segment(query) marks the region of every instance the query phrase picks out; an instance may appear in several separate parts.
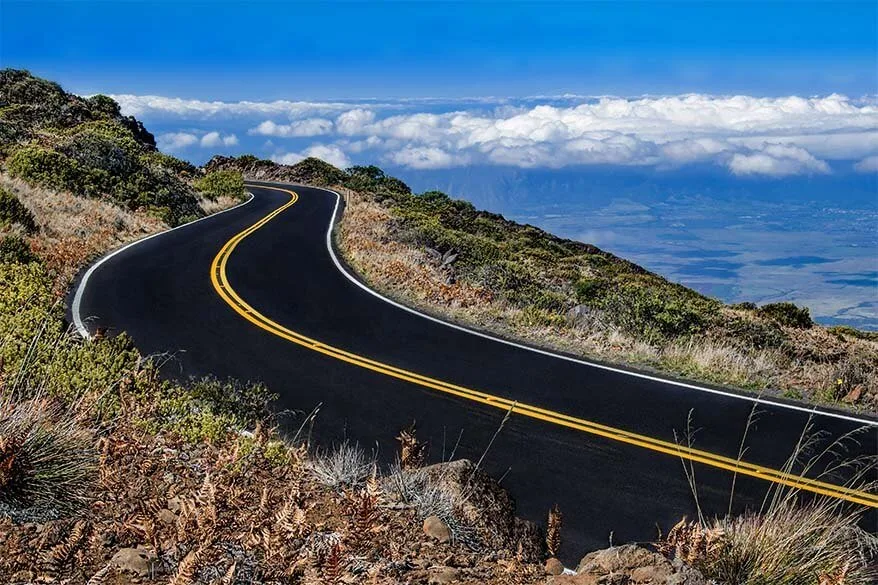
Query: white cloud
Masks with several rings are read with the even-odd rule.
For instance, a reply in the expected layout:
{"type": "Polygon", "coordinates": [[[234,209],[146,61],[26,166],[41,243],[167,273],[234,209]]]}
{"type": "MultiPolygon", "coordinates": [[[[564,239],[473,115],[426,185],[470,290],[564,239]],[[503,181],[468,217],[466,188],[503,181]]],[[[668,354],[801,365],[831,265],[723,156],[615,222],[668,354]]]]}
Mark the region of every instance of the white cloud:
{"type": "Polygon", "coordinates": [[[873,173],[878,172],[878,155],[874,155],[865,158],[854,165],[855,170],[862,173],[873,173]]]}
{"type": "Polygon", "coordinates": [[[109,96],[119,103],[123,114],[146,118],[177,118],[189,120],[203,120],[207,119],[264,116],[283,116],[293,119],[311,115],[325,115],[347,110],[352,107],[350,103],[334,102],[314,102],[279,100],[270,102],[257,102],[249,101],[231,102],[195,100],[151,95],[140,96],[127,94],[109,96]]]}
{"type": "Polygon", "coordinates": [[[455,156],[441,149],[433,147],[425,147],[413,148],[409,147],[399,151],[391,153],[387,158],[390,162],[398,165],[416,169],[434,169],[465,165],[469,160],[467,156],[455,156]]]}
{"type": "Polygon", "coordinates": [[[728,162],[728,166],[733,173],[739,175],[763,175],[775,177],[781,177],[799,174],[825,174],[831,172],[826,162],[816,158],[806,150],[798,147],[783,145],[770,144],[765,146],[762,150],[749,154],[735,153],[728,162]]]}
{"type": "Polygon", "coordinates": [[[271,157],[272,161],[282,164],[295,164],[308,157],[313,157],[318,158],[335,166],[343,169],[352,166],[352,162],[338,145],[333,145],[315,144],[298,153],[294,152],[279,154],[271,157]]]}
{"type": "Polygon", "coordinates": [[[513,165],[523,167],[557,167],[593,164],[675,166],[697,163],[720,164],[736,174],[759,174],[767,176],[829,172],[828,161],[864,159],[878,155],[878,100],[852,100],[842,95],[807,98],[795,96],[773,97],[689,95],[637,98],[564,96],[564,100],[548,97],[513,101],[501,98],[454,100],[398,100],[394,102],[207,102],[155,96],[117,96],[125,113],[201,119],[216,117],[247,117],[253,135],[280,137],[327,136],[335,157],[361,152],[415,169],[470,164],[513,165]]]}
{"type": "Polygon", "coordinates": [[[213,131],[207,133],[201,137],[200,142],[201,147],[210,148],[222,146],[233,146],[238,144],[237,136],[233,134],[226,135],[222,135],[217,131],[213,131]]]}
{"type": "Polygon", "coordinates": [[[352,162],[338,145],[330,145],[316,144],[306,149],[303,153],[305,157],[313,157],[318,158],[335,166],[342,169],[352,166],[352,162]]]}
{"type": "Polygon", "coordinates": [[[172,152],[179,151],[194,145],[199,145],[203,148],[213,148],[221,146],[234,146],[238,144],[238,139],[236,135],[232,134],[221,135],[219,131],[210,131],[200,136],[191,132],[180,132],[160,134],[157,138],[157,144],[160,149],[172,152]]]}
{"type": "Polygon", "coordinates": [[[273,161],[280,164],[291,165],[298,163],[306,157],[298,153],[292,152],[272,156],[271,159],[273,161]]]}
{"type": "Polygon", "coordinates": [[[321,118],[310,118],[304,120],[296,121],[289,124],[278,124],[270,120],[265,121],[247,132],[252,135],[258,135],[280,137],[308,137],[329,134],[333,128],[333,121],[321,118]]]}
{"type": "Polygon", "coordinates": [[[176,133],[168,133],[162,134],[157,137],[157,144],[159,149],[174,152],[198,143],[199,139],[194,134],[182,132],[178,132],[176,133]]]}

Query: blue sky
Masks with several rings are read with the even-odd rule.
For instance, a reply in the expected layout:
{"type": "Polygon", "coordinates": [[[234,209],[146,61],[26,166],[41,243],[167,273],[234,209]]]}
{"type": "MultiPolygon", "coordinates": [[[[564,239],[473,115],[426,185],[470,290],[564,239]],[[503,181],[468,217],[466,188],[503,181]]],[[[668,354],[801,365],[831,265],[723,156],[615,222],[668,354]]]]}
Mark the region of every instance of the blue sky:
{"type": "Polygon", "coordinates": [[[419,189],[439,188],[493,210],[601,246],[702,291],[728,300],[795,301],[809,305],[820,320],[878,328],[878,2],[678,2],[453,3],[113,2],[0,0],[0,65],[28,69],[82,95],[108,93],[156,135],[161,150],[200,164],[214,155],[251,153],[286,164],[314,155],[336,165],[377,164],[419,189]]]}
{"type": "Polygon", "coordinates": [[[3,0],[0,57],[4,66],[25,67],[79,92],[144,93],[228,100],[295,98],[515,96],[568,93],[630,95],[649,93],[741,93],[753,95],[808,95],[838,92],[854,96],[876,93],[876,32],[878,10],[876,2],[713,2],[419,3],[155,2],[55,2],[3,0]]]}

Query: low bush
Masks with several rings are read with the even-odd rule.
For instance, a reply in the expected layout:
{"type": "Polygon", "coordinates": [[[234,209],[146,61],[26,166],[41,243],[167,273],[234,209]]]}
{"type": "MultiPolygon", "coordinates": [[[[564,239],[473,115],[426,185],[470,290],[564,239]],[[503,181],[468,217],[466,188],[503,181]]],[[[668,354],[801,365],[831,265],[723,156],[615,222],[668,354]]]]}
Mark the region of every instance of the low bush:
{"type": "Polygon", "coordinates": [[[846,512],[837,504],[821,499],[802,505],[793,497],[763,514],[749,512],[739,516],[727,516],[705,524],[681,522],[668,535],[669,550],[676,551],[678,558],[700,570],[704,576],[717,582],[740,585],[798,585],[821,584],[870,585],[878,578],[878,567],[873,563],[878,556],[878,539],[858,526],[863,512],[846,512]]]}
{"type": "Polygon", "coordinates": [[[812,327],[813,323],[808,308],[804,307],[800,308],[794,304],[789,302],[777,302],[763,305],[757,310],[758,314],[783,326],[801,329],[806,329],[812,327]]]}
{"type": "Polygon", "coordinates": [[[587,305],[604,311],[614,323],[627,332],[647,340],[653,340],[691,335],[702,331],[709,322],[715,309],[715,301],[696,297],[692,295],[670,295],[637,283],[630,283],[619,286],[590,287],[586,292],[599,294],[580,299],[587,305]]]}
{"type": "Polygon", "coordinates": [[[190,443],[206,442],[219,443],[231,433],[253,428],[268,417],[268,403],[273,397],[262,384],[240,382],[236,380],[220,380],[211,377],[190,380],[185,383],[159,382],[146,375],[137,391],[145,409],[141,416],[141,424],[152,432],[169,431],[177,434],[190,443]]]}
{"type": "Polygon", "coordinates": [[[857,339],[872,341],[878,341],[878,331],[869,331],[856,329],[849,326],[840,325],[828,328],[828,331],[841,338],[849,337],[857,339]]]}
{"type": "Polygon", "coordinates": [[[11,175],[40,186],[71,192],[89,197],[108,197],[132,210],[143,208],[149,209],[171,226],[204,215],[190,188],[171,171],[163,167],[144,165],[144,160],[151,160],[149,155],[134,155],[102,134],[103,130],[95,134],[77,134],[83,148],[70,151],[73,156],[38,146],[28,146],[16,150],[6,163],[11,175]]]}
{"type": "Polygon", "coordinates": [[[24,264],[38,261],[38,259],[33,253],[29,245],[24,239],[17,235],[0,236],[0,263],[24,264]]]}
{"type": "Polygon", "coordinates": [[[18,177],[30,183],[49,188],[71,191],[87,197],[99,197],[114,190],[114,180],[106,171],[99,169],[91,169],[83,167],[76,161],[59,152],[38,146],[27,146],[14,151],[7,163],[8,172],[14,177],[18,177]]]}
{"type": "Polygon", "coordinates": [[[60,404],[44,399],[14,400],[7,391],[0,399],[0,512],[19,522],[41,522],[77,511],[87,503],[98,459],[92,434],[78,425],[60,404]]]}
{"type": "Polygon", "coordinates": [[[208,173],[196,182],[196,188],[207,200],[216,201],[218,198],[225,197],[242,200],[245,195],[243,175],[238,171],[232,170],[222,170],[208,173]]]}
{"type": "Polygon", "coordinates": [[[4,188],[0,188],[0,228],[7,227],[16,224],[22,227],[26,233],[31,234],[37,231],[37,225],[33,214],[20,202],[16,196],[4,188]]]}
{"type": "Polygon", "coordinates": [[[357,486],[363,483],[369,475],[375,464],[375,457],[370,457],[359,446],[345,441],[329,451],[317,451],[310,464],[309,471],[312,477],[322,485],[335,489],[357,486]]]}
{"type": "Polygon", "coordinates": [[[348,188],[357,191],[367,193],[406,194],[411,194],[411,190],[405,183],[398,179],[386,175],[383,170],[373,165],[367,166],[354,166],[348,169],[345,177],[339,182],[348,188]]]}

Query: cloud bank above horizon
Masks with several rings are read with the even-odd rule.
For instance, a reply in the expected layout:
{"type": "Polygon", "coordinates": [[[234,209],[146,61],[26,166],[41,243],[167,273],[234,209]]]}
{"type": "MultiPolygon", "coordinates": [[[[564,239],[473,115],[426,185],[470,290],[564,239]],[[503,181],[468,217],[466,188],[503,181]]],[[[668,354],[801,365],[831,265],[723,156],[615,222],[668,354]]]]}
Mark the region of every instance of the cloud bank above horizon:
{"type": "Polygon", "coordinates": [[[874,98],[853,99],[837,94],[820,97],[765,97],[690,94],[677,96],[624,98],[620,97],[550,96],[520,99],[490,98],[443,100],[213,102],[156,96],[114,95],[124,113],[167,125],[212,124],[220,129],[200,132],[168,132],[158,136],[161,147],[178,152],[195,147],[238,146],[236,131],[262,143],[276,161],[289,163],[313,155],[339,166],[349,166],[354,159],[376,161],[413,169],[437,169],[473,165],[497,165],[524,168],[559,168],[577,165],[615,165],[675,168],[694,163],[710,163],[726,169],[733,175],[775,177],[833,172],[828,161],[853,161],[858,172],[875,172],[878,155],[878,101],[874,98]]]}

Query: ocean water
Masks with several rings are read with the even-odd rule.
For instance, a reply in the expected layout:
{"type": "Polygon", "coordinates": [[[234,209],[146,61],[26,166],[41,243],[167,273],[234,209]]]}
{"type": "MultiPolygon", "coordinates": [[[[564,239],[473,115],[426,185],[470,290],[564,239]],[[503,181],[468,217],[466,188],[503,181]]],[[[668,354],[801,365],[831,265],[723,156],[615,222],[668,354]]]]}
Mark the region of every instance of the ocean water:
{"type": "Polygon", "coordinates": [[[768,179],[739,178],[708,168],[681,170],[604,169],[591,167],[575,169],[533,171],[492,167],[428,171],[392,170],[418,191],[437,188],[518,221],[535,225],[561,236],[591,243],[695,289],[728,302],[752,301],[758,303],[789,301],[809,307],[816,321],[826,324],[844,324],[878,331],[878,178],[837,168],[827,176],[768,179]]]}

